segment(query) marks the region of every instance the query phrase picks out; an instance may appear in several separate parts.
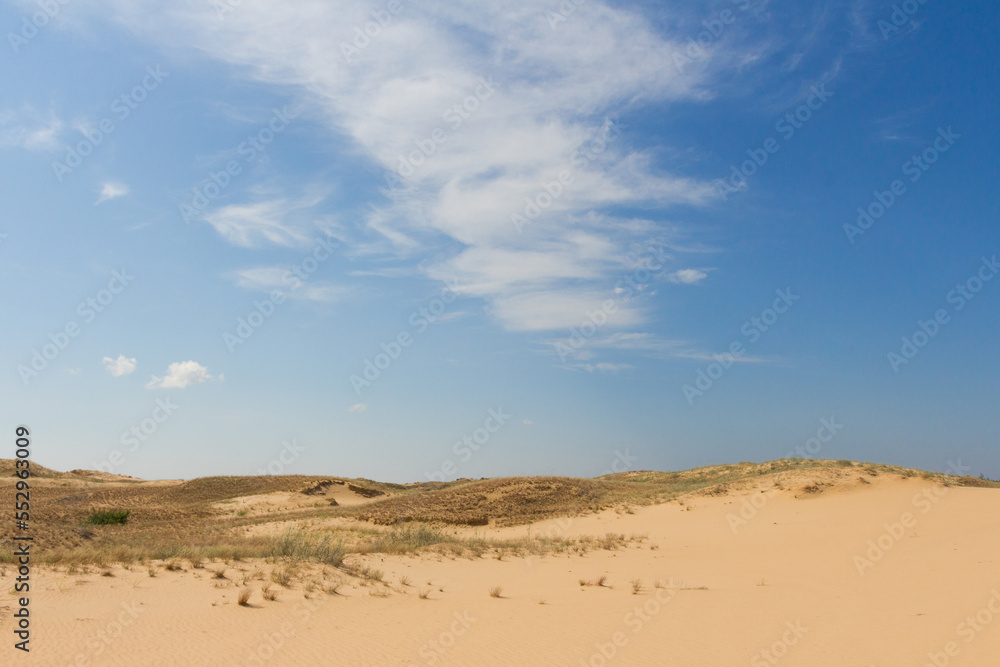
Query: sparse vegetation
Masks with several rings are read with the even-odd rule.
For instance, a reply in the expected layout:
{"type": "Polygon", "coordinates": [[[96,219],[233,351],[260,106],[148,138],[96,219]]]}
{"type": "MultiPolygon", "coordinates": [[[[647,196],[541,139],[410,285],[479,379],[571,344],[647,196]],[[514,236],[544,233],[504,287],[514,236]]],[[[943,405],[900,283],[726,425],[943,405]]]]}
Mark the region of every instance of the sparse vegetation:
{"type": "Polygon", "coordinates": [[[273,582],[278,584],[285,588],[290,588],[292,583],[293,575],[292,571],[286,567],[279,567],[272,570],[270,577],[273,582]]]}
{"type": "Polygon", "coordinates": [[[637,595],[641,593],[644,589],[643,582],[639,579],[634,579],[631,581],[632,591],[632,595],[637,595]]]}
{"type": "Polygon", "coordinates": [[[497,598],[502,597],[502,586],[495,586],[490,589],[489,593],[490,597],[497,598]]]}
{"type": "Polygon", "coordinates": [[[249,587],[244,587],[241,591],[238,597],[238,604],[241,606],[248,606],[252,591],[249,587]]]}
{"type": "MultiPolygon", "coordinates": [[[[1000,488],[1000,483],[985,477],[958,477],[869,463],[789,459],[771,462],[715,466],[680,472],[625,472],[589,480],[551,477],[429,482],[406,485],[382,484],[366,480],[336,480],[337,487],[357,486],[371,502],[338,506],[321,503],[289,509],[269,508],[270,512],[232,504],[241,497],[276,492],[298,492],[332,478],[297,476],[208,477],[170,485],[149,485],[137,480],[95,475],[86,471],[61,473],[37,466],[36,477],[45,482],[31,491],[38,497],[35,539],[39,547],[38,564],[108,568],[114,565],[177,568],[187,560],[196,571],[209,561],[264,559],[289,564],[313,562],[344,569],[344,559],[353,554],[405,554],[429,552],[448,557],[492,557],[500,559],[629,548],[646,538],[612,533],[599,537],[530,537],[498,539],[457,532],[449,526],[510,525],[607,509],[628,510],[690,494],[718,495],[764,483],[777,488],[802,489],[803,484],[818,486],[845,474],[861,485],[868,479],[890,476],[919,476],[944,485],[1000,488]],[[313,530],[294,529],[278,534],[244,529],[273,522],[336,518],[361,520],[313,530]],[[61,480],[72,480],[73,487],[54,485],[61,480]]],[[[13,486],[0,482],[0,502],[13,503],[13,486]]],[[[12,563],[13,548],[0,546],[0,563],[12,563]]],[[[0,475],[14,470],[12,461],[0,460],[0,475]]]]}

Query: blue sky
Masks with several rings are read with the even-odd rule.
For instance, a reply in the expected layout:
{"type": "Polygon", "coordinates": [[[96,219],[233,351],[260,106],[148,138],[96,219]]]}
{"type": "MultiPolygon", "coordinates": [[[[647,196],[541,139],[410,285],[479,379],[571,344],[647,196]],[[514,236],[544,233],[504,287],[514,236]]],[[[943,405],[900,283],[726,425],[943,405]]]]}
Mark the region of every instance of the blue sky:
{"type": "Polygon", "coordinates": [[[96,468],[152,479],[269,472],[337,474],[398,481],[525,474],[598,475],[613,469],[672,469],[789,455],[873,460],[944,471],[952,461],[997,479],[997,423],[998,231],[1000,10],[995,3],[889,2],[536,3],[331,2],[56,0],[1,3],[0,164],[0,269],[5,285],[1,395],[7,422],[34,428],[36,461],[59,469],[96,468]]]}

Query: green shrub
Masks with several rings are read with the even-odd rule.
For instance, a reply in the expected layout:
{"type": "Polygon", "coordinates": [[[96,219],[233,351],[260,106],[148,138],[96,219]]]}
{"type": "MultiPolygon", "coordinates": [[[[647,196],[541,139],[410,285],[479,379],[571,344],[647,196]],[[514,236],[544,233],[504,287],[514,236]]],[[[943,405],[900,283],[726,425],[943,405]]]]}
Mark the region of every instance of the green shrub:
{"type": "Polygon", "coordinates": [[[123,525],[127,523],[132,510],[108,510],[104,511],[97,511],[87,518],[86,523],[97,525],[123,525]]]}

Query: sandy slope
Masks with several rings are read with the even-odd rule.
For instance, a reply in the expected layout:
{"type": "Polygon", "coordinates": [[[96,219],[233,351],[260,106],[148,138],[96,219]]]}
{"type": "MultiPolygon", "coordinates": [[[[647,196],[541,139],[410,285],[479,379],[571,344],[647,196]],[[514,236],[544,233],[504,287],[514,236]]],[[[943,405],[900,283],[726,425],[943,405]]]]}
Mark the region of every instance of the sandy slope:
{"type": "MultiPolygon", "coordinates": [[[[164,572],[151,579],[143,568],[115,571],[115,577],[42,571],[33,603],[34,641],[29,661],[13,654],[9,594],[0,599],[0,664],[67,665],[632,665],[768,665],[849,666],[944,665],[987,666],[1000,664],[1000,495],[993,489],[947,488],[914,477],[808,494],[769,489],[639,509],[633,514],[607,513],[531,526],[533,534],[645,533],[649,539],[625,550],[529,559],[452,560],[435,557],[367,557],[368,563],[383,570],[393,589],[387,598],[369,595],[375,587],[348,584],[338,597],[320,593],[307,602],[300,585],[268,603],[255,591],[250,609],[236,606],[237,584],[212,579],[209,571],[164,572]],[[578,585],[605,573],[612,588],[578,585]],[[645,588],[637,596],[632,593],[632,579],[641,579],[645,588]],[[488,590],[502,585],[503,598],[490,598],[488,590]],[[419,599],[417,591],[430,588],[429,599],[419,599]]],[[[3,591],[11,590],[11,568],[2,579],[3,591]]],[[[524,533],[523,526],[494,532],[524,533]]]]}

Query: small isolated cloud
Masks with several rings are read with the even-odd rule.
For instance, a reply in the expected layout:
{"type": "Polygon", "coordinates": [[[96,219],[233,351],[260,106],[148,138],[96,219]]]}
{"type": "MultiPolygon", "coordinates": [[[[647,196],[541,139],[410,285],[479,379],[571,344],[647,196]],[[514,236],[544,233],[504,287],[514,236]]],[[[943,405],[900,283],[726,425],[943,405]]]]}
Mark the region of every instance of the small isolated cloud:
{"type": "Polygon", "coordinates": [[[104,357],[102,361],[112,376],[117,377],[130,374],[135,371],[137,364],[136,358],[127,358],[120,354],[116,360],[110,357],[104,357]]]}
{"type": "Polygon", "coordinates": [[[531,420],[526,419],[521,422],[525,425],[532,425],[534,422],[531,420]]]}
{"type": "Polygon", "coordinates": [[[695,284],[705,279],[708,274],[704,271],[693,269],[684,269],[672,273],[668,275],[668,281],[679,284],[695,284]]]}
{"type": "Polygon", "coordinates": [[[348,407],[348,412],[354,413],[355,412],[361,412],[366,411],[367,405],[362,403],[352,405],[349,409],[348,407]]]}
{"type": "Polygon", "coordinates": [[[67,368],[66,371],[69,375],[77,375],[81,372],[81,368],[67,368]]]}
{"type": "Polygon", "coordinates": [[[146,389],[163,388],[184,388],[192,384],[205,382],[214,379],[223,380],[223,375],[213,376],[208,373],[207,368],[194,361],[175,362],[169,365],[167,375],[163,377],[151,376],[151,380],[146,385],[146,389]]]}
{"type": "Polygon", "coordinates": [[[103,184],[101,192],[99,197],[95,203],[97,205],[103,202],[123,196],[129,193],[129,189],[127,185],[116,182],[108,182],[103,184]]]}

